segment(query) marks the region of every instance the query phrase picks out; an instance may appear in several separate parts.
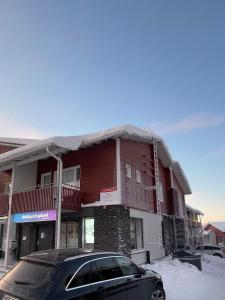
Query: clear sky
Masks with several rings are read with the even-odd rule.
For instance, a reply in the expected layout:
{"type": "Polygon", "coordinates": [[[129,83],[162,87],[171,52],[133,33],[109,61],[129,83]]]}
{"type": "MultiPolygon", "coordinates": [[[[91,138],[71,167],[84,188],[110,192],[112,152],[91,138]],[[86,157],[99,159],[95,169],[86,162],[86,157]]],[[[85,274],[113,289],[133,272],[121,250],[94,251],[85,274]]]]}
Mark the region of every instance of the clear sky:
{"type": "Polygon", "coordinates": [[[51,0],[0,0],[0,136],[29,137],[42,137],[54,135],[73,135],[90,132],[128,123],[138,126],[152,128],[164,137],[174,158],[180,161],[192,187],[193,195],[187,199],[189,204],[204,211],[206,220],[225,220],[225,94],[225,0],[172,0],[168,1],[136,0],[69,0],[63,1],[51,0]]]}

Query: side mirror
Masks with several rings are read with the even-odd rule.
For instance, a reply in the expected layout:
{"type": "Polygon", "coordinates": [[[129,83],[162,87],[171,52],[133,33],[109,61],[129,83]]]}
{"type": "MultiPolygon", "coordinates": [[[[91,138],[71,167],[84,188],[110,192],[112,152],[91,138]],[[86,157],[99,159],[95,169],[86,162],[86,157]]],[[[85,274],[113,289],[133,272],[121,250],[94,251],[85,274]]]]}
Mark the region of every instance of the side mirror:
{"type": "Polygon", "coordinates": [[[141,275],[145,275],[146,274],[146,270],[141,267],[139,267],[139,270],[141,275]]]}

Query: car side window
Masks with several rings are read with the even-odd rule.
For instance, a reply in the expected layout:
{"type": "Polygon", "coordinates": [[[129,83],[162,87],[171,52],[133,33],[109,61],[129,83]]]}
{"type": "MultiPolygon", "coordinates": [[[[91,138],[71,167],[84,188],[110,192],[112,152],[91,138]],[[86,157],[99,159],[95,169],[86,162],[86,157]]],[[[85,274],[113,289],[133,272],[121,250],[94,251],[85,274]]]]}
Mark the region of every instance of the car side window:
{"type": "Polygon", "coordinates": [[[220,250],[220,248],[215,246],[206,246],[206,248],[205,246],[206,250],[220,250]]]}
{"type": "Polygon", "coordinates": [[[113,258],[106,258],[102,259],[96,260],[96,264],[99,274],[100,281],[107,280],[123,276],[121,268],[120,268],[118,264],[117,266],[114,262],[113,258]]]}
{"type": "Polygon", "coordinates": [[[86,263],[86,264],[81,267],[81,268],[74,277],[70,283],[68,287],[68,289],[74,288],[80,286],[85,285],[90,283],[90,263],[86,263]]]}
{"type": "Polygon", "coordinates": [[[101,277],[96,265],[96,263],[97,262],[93,261],[91,263],[91,283],[93,283],[101,281],[101,277]]]}
{"type": "Polygon", "coordinates": [[[205,246],[199,246],[198,245],[197,250],[204,250],[205,248],[205,246]]]}
{"type": "Polygon", "coordinates": [[[140,273],[140,272],[137,266],[129,260],[127,258],[121,257],[116,257],[116,260],[122,270],[124,276],[127,276],[136,274],[140,273]]]}

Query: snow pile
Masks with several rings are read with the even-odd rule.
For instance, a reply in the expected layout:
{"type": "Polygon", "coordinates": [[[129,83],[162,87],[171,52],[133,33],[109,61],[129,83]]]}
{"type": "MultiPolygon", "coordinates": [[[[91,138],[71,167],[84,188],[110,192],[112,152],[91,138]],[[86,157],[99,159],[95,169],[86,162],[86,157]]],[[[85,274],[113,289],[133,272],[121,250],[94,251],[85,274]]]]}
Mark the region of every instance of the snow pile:
{"type": "Polygon", "coordinates": [[[144,269],[145,268],[158,272],[162,277],[167,297],[167,300],[202,300],[225,299],[224,285],[225,283],[225,260],[220,258],[211,256],[204,254],[202,262],[202,271],[200,271],[194,266],[187,263],[182,263],[176,259],[166,258],[161,261],[155,262],[150,265],[144,265],[144,269]]]}

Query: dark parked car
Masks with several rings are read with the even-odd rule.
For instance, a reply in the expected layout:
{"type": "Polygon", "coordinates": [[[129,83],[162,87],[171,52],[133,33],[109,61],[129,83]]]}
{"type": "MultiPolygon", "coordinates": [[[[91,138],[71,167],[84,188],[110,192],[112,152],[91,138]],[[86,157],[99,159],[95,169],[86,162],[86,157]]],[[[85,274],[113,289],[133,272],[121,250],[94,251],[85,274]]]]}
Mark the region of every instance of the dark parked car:
{"type": "Polygon", "coordinates": [[[111,300],[115,299],[120,300],[138,300],[154,300],[152,299],[165,300],[165,295],[163,285],[160,275],[154,272],[141,269],[123,255],[117,253],[83,250],[85,249],[68,249],[66,250],[51,250],[39,252],[23,257],[17,265],[0,280],[0,299],[9,300],[27,299],[38,300],[45,300],[43,299],[56,300],[74,299],[81,300],[111,300]]]}

